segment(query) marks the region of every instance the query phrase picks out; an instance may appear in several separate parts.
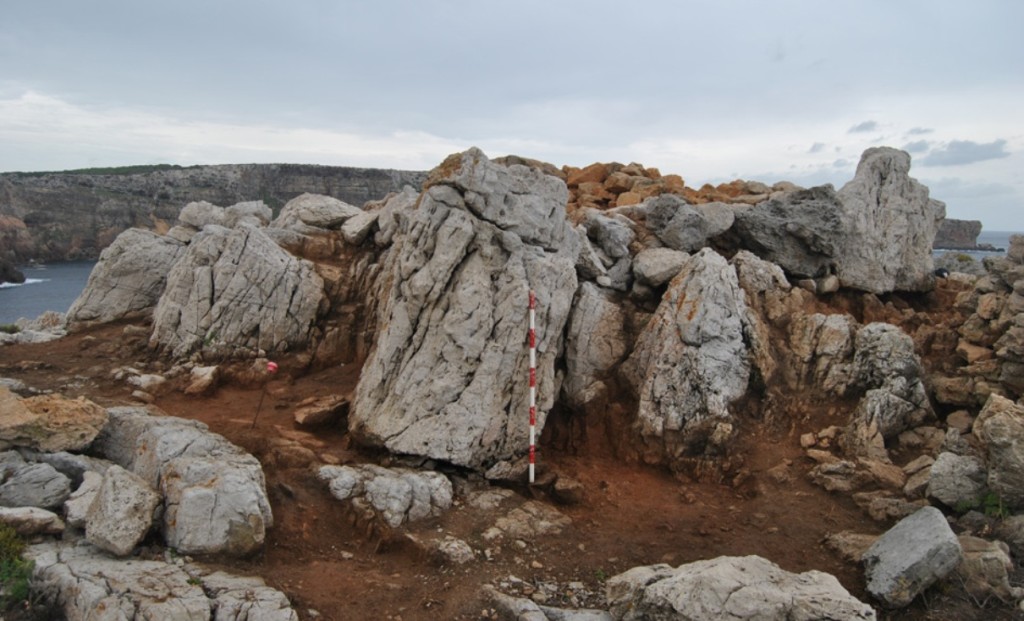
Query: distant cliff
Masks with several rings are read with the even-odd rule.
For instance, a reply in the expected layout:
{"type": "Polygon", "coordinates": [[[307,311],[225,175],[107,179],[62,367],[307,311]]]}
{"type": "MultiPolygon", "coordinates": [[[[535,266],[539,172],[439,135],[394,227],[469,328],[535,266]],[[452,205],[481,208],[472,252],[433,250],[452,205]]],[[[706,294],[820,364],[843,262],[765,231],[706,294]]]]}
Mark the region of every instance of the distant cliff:
{"type": "Polygon", "coordinates": [[[140,227],[162,231],[174,225],[179,212],[188,202],[204,200],[224,207],[241,201],[262,200],[277,212],[285,202],[305,192],[329,195],[358,206],[409,185],[419,189],[426,177],[426,172],[288,164],[249,164],[187,167],[152,166],[45,173],[0,173],[0,257],[16,263],[94,258],[122,231],[132,227],[140,227]]]}
{"type": "Polygon", "coordinates": [[[933,246],[938,249],[973,249],[977,247],[977,239],[982,229],[982,222],[975,220],[967,220],[945,219],[940,224],[933,246]]]}

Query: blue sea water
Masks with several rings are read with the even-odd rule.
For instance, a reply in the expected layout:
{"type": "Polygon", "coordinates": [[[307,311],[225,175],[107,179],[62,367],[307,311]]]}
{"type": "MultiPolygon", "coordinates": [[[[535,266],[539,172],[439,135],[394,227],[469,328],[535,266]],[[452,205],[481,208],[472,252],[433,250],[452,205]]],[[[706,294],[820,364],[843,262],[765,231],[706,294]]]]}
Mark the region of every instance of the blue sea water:
{"type": "Polygon", "coordinates": [[[1004,256],[1009,246],[1009,240],[1012,235],[1024,235],[1024,232],[1016,231],[984,231],[984,229],[977,239],[978,245],[988,244],[998,250],[992,251],[970,250],[936,250],[933,255],[937,257],[948,252],[955,252],[959,254],[967,254],[971,256],[976,260],[980,261],[987,257],[1000,256],[1004,256]]]}
{"type": "Polygon", "coordinates": [[[0,324],[11,324],[21,317],[32,319],[49,310],[65,313],[84,288],[95,262],[91,261],[81,261],[25,266],[18,269],[27,277],[24,284],[0,283],[0,324]]]}

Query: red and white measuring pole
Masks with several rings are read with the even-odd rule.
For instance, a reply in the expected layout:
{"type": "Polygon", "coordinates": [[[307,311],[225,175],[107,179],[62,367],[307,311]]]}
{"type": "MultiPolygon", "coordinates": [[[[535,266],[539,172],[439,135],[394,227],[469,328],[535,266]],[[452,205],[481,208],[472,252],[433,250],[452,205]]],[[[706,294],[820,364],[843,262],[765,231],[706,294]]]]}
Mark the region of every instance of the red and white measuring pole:
{"type": "Polygon", "coordinates": [[[535,319],[536,297],[532,289],[529,293],[529,413],[529,483],[535,483],[535,457],[536,425],[536,346],[535,319]]]}

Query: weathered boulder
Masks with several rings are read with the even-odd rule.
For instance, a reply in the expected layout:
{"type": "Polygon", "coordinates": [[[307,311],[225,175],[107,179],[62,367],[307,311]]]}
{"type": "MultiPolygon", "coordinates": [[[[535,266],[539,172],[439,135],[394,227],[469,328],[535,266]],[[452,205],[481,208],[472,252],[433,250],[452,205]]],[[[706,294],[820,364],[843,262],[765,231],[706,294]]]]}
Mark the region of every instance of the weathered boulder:
{"type": "Polygon", "coordinates": [[[390,245],[394,236],[399,229],[401,220],[414,208],[418,201],[420,194],[410,186],[405,186],[402,191],[389,197],[378,213],[377,223],[378,229],[374,236],[374,242],[379,246],[386,246],[390,245]]]}
{"type": "Polygon", "coordinates": [[[979,506],[986,491],[986,471],[984,463],[976,457],[958,455],[951,452],[942,452],[931,467],[928,480],[926,495],[941,502],[951,508],[962,510],[979,506]]]}
{"type": "Polygon", "coordinates": [[[872,608],[850,595],[833,575],[813,570],[799,574],[787,572],[768,560],[755,556],[740,557],[722,557],[690,563],[674,569],[667,565],[637,567],[609,579],[606,588],[612,619],[624,621],[639,621],[645,619],[701,621],[756,619],[760,621],[788,621],[794,619],[818,619],[875,620],[876,616],[872,608]]]}
{"type": "Polygon", "coordinates": [[[1024,506],[1024,407],[994,393],[989,398],[974,424],[974,434],[982,443],[987,454],[988,470],[987,486],[1008,506],[1015,508],[1024,506]]]}
{"type": "Polygon", "coordinates": [[[1014,564],[1010,556],[1008,546],[1000,541],[991,541],[968,535],[960,535],[958,539],[964,556],[956,571],[957,575],[962,579],[965,589],[976,601],[983,601],[993,596],[1007,603],[1011,603],[1024,596],[1024,588],[1011,586],[1008,574],[1014,570],[1014,564]]]}
{"type": "Polygon", "coordinates": [[[624,216],[609,216],[595,209],[586,209],[582,223],[589,237],[608,259],[617,260],[630,255],[629,245],[635,240],[634,223],[624,216]]]}
{"type": "Polygon", "coordinates": [[[963,558],[959,542],[940,510],[933,507],[924,507],[898,523],[880,537],[863,555],[868,592],[889,608],[901,608],[909,604],[915,597],[929,586],[954,570],[963,558]]]}
{"type": "Polygon", "coordinates": [[[224,208],[205,201],[194,201],[186,205],[178,215],[178,219],[181,223],[200,230],[209,225],[216,225],[223,226],[225,223],[225,212],[224,208]]]}
{"type": "Polygon", "coordinates": [[[64,503],[64,514],[68,525],[74,528],[85,530],[89,510],[98,493],[103,481],[103,475],[96,472],[85,472],[80,485],[72,493],[64,503]]]}
{"type": "Polygon", "coordinates": [[[641,443],[644,458],[651,462],[666,461],[670,464],[686,455],[700,455],[719,440],[728,438],[732,417],[728,406],[746,392],[750,373],[750,362],[744,336],[748,329],[747,308],[733,267],[712,249],[704,249],[691,257],[671,283],[658,308],[641,334],[632,354],[621,368],[624,376],[638,396],[639,404],[635,429],[641,443]]]}
{"type": "Polygon", "coordinates": [[[262,578],[255,576],[237,576],[218,571],[199,577],[204,590],[210,599],[214,615],[210,621],[298,621],[299,617],[284,593],[266,585],[262,578]]]}
{"type": "Polygon", "coordinates": [[[20,537],[29,537],[35,535],[55,535],[63,532],[65,524],[57,514],[37,507],[0,507],[0,523],[12,527],[20,537]]]}
{"type": "Polygon", "coordinates": [[[96,441],[95,449],[123,467],[133,472],[163,494],[165,506],[162,529],[166,543],[186,553],[220,553],[246,555],[260,548],[273,521],[262,468],[255,458],[198,422],[167,416],[153,416],[144,408],[121,407],[108,410],[110,422],[96,441]]]}
{"type": "Polygon", "coordinates": [[[856,321],[850,315],[813,313],[796,315],[789,325],[789,345],[799,365],[792,370],[796,372],[793,383],[796,387],[818,388],[827,394],[840,395],[845,393],[853,375],[852,361],[855,348],[854,341],[857,330],[856,321]]]}
{"type": "Polygon", "coordinates": [[[349,219],[363,213],[361,209],[333,197],[315,194],[305,193],[288,202],[270,226],[277,228],[291,228],[303,233],[309,227],[328,229],[336,229],[349,219]]]}
{"type": "Polygon", "coordinates": [[[591,283],[583,283],[578,292],[569,323],[566,340],[566,376],[561,388],[570,404],[577,408],[606,398],[608,388],[604,381],[613,368],[623,359],[629,348],[628,338],[624,328],[626,319],[622,306],[599,287],[591,283]]]}
{"type": "Polygon", "coordinates": [[[941,249],[977,249],[977,239],[982,230],[982,222],[978,220],[962,220],[945,218],[939,223],[934,242],[934,248],[941,249]]]}
{"type": "Polygon", "coordinates": [[[521,165],[502,166],[489,161],[478,149],[449,157],[434,173],[415,210],[409,214],[382,274],[381,305],[376,343],[363,368],[349,422],[350,431],[363,443],[384,447],[393,452],[427,456],[480,470],[525,455],[528,419],[519,414],[528,410],[528,351],[526,345],[528,296],[531,289],[537,296],[537,336],[538,432],[559,391],[554,364],[577,284],[575,267],[579,241],[564,217],[567,191],[562,180],[521,165]]]}
{"type": "Polygon", "coordinates": [[[452,506],[453,491],[451,483],[444,475],[434,472],[422,472],[405,469],[389,469],[374,465],[340,466],[325,465],[318,470],[316,477],[327,484],[332,496],[340,500],[353,502],[357,509],[371,511],[378,516],[389,526],[393,528],[409,522],[440,515],[452,506]]]}
{"type": "Polygon", "coordinates": [[[651,248],[642,251],[635,256],[632,267],[634,274],[638,280],[652,287],[657,287],[667,283],[678,274],[689,257],[687,253],[667,248],[651,248]]]}
{"type": "Polygon", "coordinates": [[[706,246],[709,239],[722,233],[732,225],[732,220],[719,209],[706,208],[707,212],[690,205],[682,198],[673,194],[664,194],[644,201],[641,209],[645,215],[647,228],[668,248],[685,252],[695,252],[706,246]]]}
{"type": "Polygon", "coordinates": [[[154,512],[160,503],[160,497],[148,484],[135,474],[115,465],[111,467],[103,474],[101,483],[86,514],[85,525],[86,539],[94,545],[117,556],[127,556],[149,531],[153,524],[154,512]]]}
{"type": "Polygon", "coordinates": [[[33,590],[44,602],[70,620],[113,619],[130,621],[145,619],[164,619],[178,621],[209,621],[211,614],[210,603],[202,588],[182,569],[172,564],[149,560],[134,560],[124,561],[110,558],[92,547],[52,543],[46,543],[27,547],[25,557],[34,562],[33,590]]]}
{"type": "Polygon", "coordinates": [[[41,395],[20,400],[4,387],[0,387],[0,436],[0,445],[6,444],[49,452],[57,452],[69,450],[82,450],[90,444],[107,422],[107,414],[103,408],[85,398],[69,399],[59,395],[41,395]]]}
{"type": "Polygon", "coordinates": [[[180,357],[197,350],[216,351],[230,355],[241,349],[279,351],[308,343],[313,325],[324,299],[323,281],[308,261],[297,259],[283,250],[258,228],[244,225],[235,230],[210,225],[195,237],[185,253],[168,274],[167,286],[155,309],[151,343],[170,351],[173,356],[180,357]]]}
{"type": "Polygon", "coordinates": [[[228,228],[234,228],[240,225],[245,224],[256,226],[268,226],[273,218],[272,209],[261,200],[256,201],[249,201],[237,203],[224,209],[224,216],[222,224],[228,228]]]}
{"type": "Polygon", "coordinates": [[[68,310],[66,320],[71,328],[89,323],[102,323],[150,312],[165,289],[167,276],[175,262],[184,254],[186,245],[172,238],[158,235],[145,229],[129,229],[118,236],[111,245],[104,249],[91,273],[84,289],[68,310]]]}
{"type": "Polygon", "coordinates": [[[0,467],[0,506],[11,507],[37,507],[45,509],[58,509],[71,494],[70,480],[47,463],[23,463],[19,464],[7,462],[0,467]]]}
{"type": "Polygon", "coordinates": [[[944,204],[929,198],[928,189],[909,176],[910,156],[903,151],[882,147],[865,150],[854,178],[836,193],[830,185],[775,196],[752,209],[737,212],[735,228],[747,249],[780,265],[793,276],[815,279],[835,273],[843,286],[876,293],[898,290],[923,291],[932,288],[932,246],[939,223],[945,214],[944,204]]]}
{"type": "Polygon", "coordinates": [[[378,213],[362,212],[345,221],[341,228],[341,232],[343,237],[348,244],[359,246],[372,233],[378,218],[378,213]]]}

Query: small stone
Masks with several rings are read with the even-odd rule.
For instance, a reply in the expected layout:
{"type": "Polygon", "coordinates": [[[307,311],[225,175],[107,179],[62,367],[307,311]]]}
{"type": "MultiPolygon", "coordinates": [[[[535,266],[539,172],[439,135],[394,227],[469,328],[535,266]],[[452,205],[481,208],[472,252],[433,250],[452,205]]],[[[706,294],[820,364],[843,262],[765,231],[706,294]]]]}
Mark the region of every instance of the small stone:
{"type": "Polygon", "coordinates": [[[817,437],[814,433],[811,432],[800,435],[800,444],[802,448],[806,449],[815,446],[817,443],[817,437]]]}
{"type": "Polygon", "coordinates": [[[538,561],[535,560],[530,563],[531,568],[536,569],[543,569],[544,567],[545,566],[538,561]]]}

